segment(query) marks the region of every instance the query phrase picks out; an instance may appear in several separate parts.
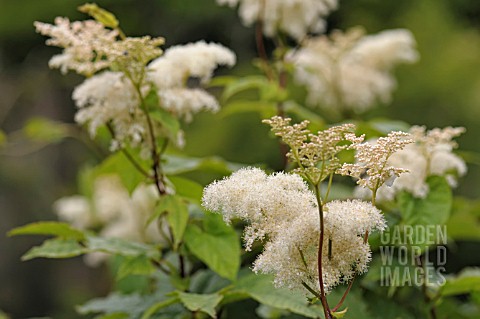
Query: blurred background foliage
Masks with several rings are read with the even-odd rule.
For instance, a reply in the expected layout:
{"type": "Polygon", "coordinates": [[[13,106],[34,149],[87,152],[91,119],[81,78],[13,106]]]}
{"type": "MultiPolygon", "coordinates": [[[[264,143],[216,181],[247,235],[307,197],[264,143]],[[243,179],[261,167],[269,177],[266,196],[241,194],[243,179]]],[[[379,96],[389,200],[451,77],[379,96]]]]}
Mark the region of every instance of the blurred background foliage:
{"type": "MultiPolygon", "coordinates": [[[[49,145],[32,129],[36,142],[27,142],[22,128],[29,119],[39,116],[62,122],[73,122],[74,106],[70,96],[74,86],[81,82],[81,78],[73,74],[65,76],[48,69],[48,59],[60,50],[44,46],[44,38],[34,32],[33,21],[52,22],[55,16],[67,16],[72,20],[85,18],[75,8],[84,1],[72,0],[0,0],[0,130],[8,134],[8,145],[0,149],[0,235],[12,228],[32,221],[55,219],[51,205],[56,198],[76,193],[76,173],[87,163],[95,163],[99,158],[86,143],[81,132],[73,131],[68,135],[72,137],[49,145]]],[[[391,105],[382,105],[364,115],[366,119],[384,117],[404,121],[410,124],[424,124],[428,127],[465,126],[468,132],[458,140],[462,154],[469,164],[469,172],[455,192],[474,200],[480,196],[480,2],[476,0],[412,0],[392,1],[370,0],[341,0],[339,9],[329,19],[329,29],[363,25],[369,33],[394,28],[409,28],[416,37],[421,59],[416,65],[398,68],[398,86],[391,105]]],[[[57,318],[76,318],[73,307],[94,296],[105,295],[110,284],[106,268],[88,269],[80,259],[64,260],[38,260],[20,263],[20,255],[40,240],[33,238],[6,238],[2,234],[0,241],[0,308],[15,318],[46,316],[57,318]]],[[[127,34],[162,36],[166,38],[166,46],[200,40],[219,42],[235,51],[239,61],[233,72],[238,75],[249,74],[253,69],[250,62],[256,55],[253,29],[242,26],[234,10],[216,5],[214,0],[98,0],[99,5],[115,12],[127,34]]],[[[273,139],[257,113],[221,114],[201,114],[186,129],[186,152],[193,156],[220,156],[234,162],[254,164],[263,163],[274,169],[281,166],[277,141],[273,139]]],[[[464,241],[451,246],[446,272],[454,272],[464,267],[480,265],[479,244],[474,242],[464,241]]],[[[469,205],[475,224],[480,222],[480,205],[469,205]]],[[[220,176],[202,175],[195,177],[204,184],[220,176]]]]}

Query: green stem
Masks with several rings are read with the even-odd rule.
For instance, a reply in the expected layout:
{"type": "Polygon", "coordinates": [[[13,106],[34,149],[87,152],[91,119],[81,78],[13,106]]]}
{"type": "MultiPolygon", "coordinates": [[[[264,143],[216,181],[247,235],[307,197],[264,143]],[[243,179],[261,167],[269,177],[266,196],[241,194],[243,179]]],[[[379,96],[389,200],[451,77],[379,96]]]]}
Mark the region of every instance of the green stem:
{"type": "Polygon", "coordinates": [[[302,281],[302,286],[304,287],[311,293],[316,297],[319,299],[321,299],[321,295],[312,288],[306,283],[302,281]]]}
{"type": "Polygon", "coordinates": [[[328,200],[328,199],[330,192],[333,180],[333,175],[335,174],[331,173],[329,177],[328,185],[327,186],[327,190],[324,198],[324,202],[327,202],[328,200]]]}
{"type": "MultiPolygon", "coordinates": [[[[152,178],[152,176],[145,170],[143,168],[134,158],[125,148],[121,147],[120,150],[135,168],[141,173],[145,176],[149,178],[152,178]]],[[[115,133],[110,123],[108,123],[107,126],[107,128],[113,138],[115,138],[115,133]]]]}

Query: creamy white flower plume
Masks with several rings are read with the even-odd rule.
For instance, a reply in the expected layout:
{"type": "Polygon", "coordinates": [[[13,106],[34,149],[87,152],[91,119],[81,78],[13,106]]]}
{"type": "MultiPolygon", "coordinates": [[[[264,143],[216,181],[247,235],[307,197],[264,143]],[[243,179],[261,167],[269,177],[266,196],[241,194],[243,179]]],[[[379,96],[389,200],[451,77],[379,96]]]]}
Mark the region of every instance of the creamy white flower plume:
{"type": "Polygon", "coordinates": [[[143,146],[148,148],[148,145],[142,145],[149,142],[149,139],[145,137],[147,130],[146,119],[144,113],[140,110],[138,95],[130,81],[120,72],[115,72],[105,71],[85,80],[82,84],[76,87],[73,93],[73,98],[76,104],[79,109],[75,116],[76,122],[80,124],[87,124],[90,135],[94,138],[99,127],[105,125],[110,124],[114,134],[115,139],[112,146],[120,147],[126,144],[133,146],[143,146]]]}
{"type": "Polygon", "coordinates": [[[272,240],[278,232],[283,231],[283,224],[287,225],[299,215],[315,208],[315,197],[301,177],[293,174],[278,173],[268,176],[261,170],[256,168],[248,168],[239,170],[223,180],[212,183],[204,189],[203,202],[204,207],[214,212],[222,212],[225,221],[229,222],[232,218],[240,218],[250,223],[244,232],[247,251],[256,239],[263,239],[266,235],[272,240]]]}
{"type": "Polygon", "coordinates": [[[236,63],[236,58],[233,52],[226,48],[218,44],[201,41],[184,45],[174,46],[168,49],[163,56],[151,62],[148,67],[148,79],[156,86],[160,100],[161,106],[180,117],[190,120],[192,115],[202,110],[217,111],[219,107],[218,103],[214,97],[201,88],[189,88],[187,81],[192,78],[199,80],[201,85],[208,84],[213,74],[213,72],[218,65],[232,66],[236,63]]]}
{"type": "Polygon", "coordinates": [[[249,26],[258,21],[262,21],[264,34],[270,37],[274,36],[280,31],[285,32],[296,40],[300,40],[306,36],[308,32],[320,32],[325,30],[325,22],[324,17],[337,7],[337,0],[238,0],[216,0],[221,5],[227,5],[233,7],[239,4],[239,14],[244,24],[249,26]]]}
{"type": "MultiPolygon", "coordinates": [[[[274,274],[274,283],[278,286],[282,286],[294,289],[303,289],[303,282],[318,290],[318,277],[317,260],[319,236],[319,215],[315,197],[304,182],[298,175],[281,173],[266,175],[262,170],[254,168],[240,169],[224,180],[212,183],[204,191],[203,204],[207,209],[221,213],[227,222],[234,218],[239,218],[249,222],[244,234],[245,246],[248,251],[255,240],[266,239],[265,249],[254,263],[254,271],[274,274]]],[[[365,231],[384,230],[385,222],[379,210],[366,201],[354,200],[352,201],[336,201],[329,203],[324,207],[325,243],[323,249],[324,286],[327,291],[336,285],[352,278],[355,273],[365,271],[371,255],[369,246],[363,239],[365,231]]]]}
{"type": "MultiPolygon", "coordinates": [[[[327,292],[340,283],[348,282],[357,273],[366,272],[368,263],[372,257],[369,245],[365,243],[363,238],[365,231],[383,230],[386,226],[385,221],[379,210],[367,202],[354,200],[352,201],[335,201],[326,204],[324,217],[325,227],[325,237],[322,260],[324,277],[324,285],[327,292]]],[[[298,218],[281,232],[277,238],[268,242],[263,253],[259,256],[254,265],[254,272],[271,273],[275,275],[274,283],[278,286],[283,286],[292,289],[302,289],[304,283],[319,290],[317,260],[318,252],[319,222],[318,213],[315,209],[306,214],[298,216],[298,218]]]]}
{"type": "Polygon", "coordinates": [[[397,84],[391,73],[391,69],[398,64],[416,62],[419,56],[415,48],[415,40],[409,30],[401,29],[384,31],[376,35],[364,36],[363,30],[359,28],[354,28],[345,33],[334,31],[330,37],[322,36],[306,41],[302,48],[295,52],[290,54],[289,59],[295,64],[295,78],[298,83],[305,85],[308,91],[307,101],[310,105],[341,110],[346,109],[362,112],[370,108],[378,101],[388,103],[391,98],[391,93],[397,84]]]}

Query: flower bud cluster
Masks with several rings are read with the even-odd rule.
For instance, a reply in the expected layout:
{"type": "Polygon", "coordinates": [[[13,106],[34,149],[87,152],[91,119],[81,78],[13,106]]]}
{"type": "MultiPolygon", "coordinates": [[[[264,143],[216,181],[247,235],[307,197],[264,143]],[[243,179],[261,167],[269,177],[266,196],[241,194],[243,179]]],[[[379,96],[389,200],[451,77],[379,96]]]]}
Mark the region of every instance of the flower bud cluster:
{"type": "MultiPolygon", "coordinates": [[[[405,146],[404,150],[399,150],[392,154],[388,160],[386,166],[393,166],[402,167],[409,170],[393,180],[389,185],[385,184],[378,189],[377,196],[377,201],[389,201],[394,200],[396,194],[402,191],[406,191],[418,198],[422,198],[426,197],[429,191],[429,187],[427,183],[427,178],[434,175],[439,176],[444,176],[451,187],[457,186],[457,178],[466,174],[467,168],[465,162],[458,156],[453,153],[453,149],[457,147],[457,143],[453,139],[466,131],[463,127],[451,128],[453,127],[447,127],[443,129],[437,128],[427,131],[425,127],[421,126],[413,126],[410,130],[410,135],[414,143],[405,146]]],[[[371,193],[357,188],[356,192],[358,197],[369,197],[371,193]]]]}

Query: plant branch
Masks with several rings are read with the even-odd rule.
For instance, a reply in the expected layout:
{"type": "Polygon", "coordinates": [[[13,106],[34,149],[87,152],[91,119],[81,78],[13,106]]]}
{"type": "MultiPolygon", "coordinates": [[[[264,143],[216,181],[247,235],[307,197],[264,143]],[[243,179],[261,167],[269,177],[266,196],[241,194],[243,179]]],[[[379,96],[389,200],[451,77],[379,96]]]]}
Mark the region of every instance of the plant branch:
{"type": "Polygon", "coordinates": [[[314,187],[318,205],[320,224],[320,233],[319,240],[318,257],[317,262],[318,260],[318,271],[320,291],[320,298],[325,315],[325,319],[331,319],[332,317],[331,313],[326,296],[323,280],[322,257],[323,252],[324,232],[324,223],[323,204],[321,199],[320,184],[318,183],[314,185],[314,187]]]}
{"type": "MultiPolygon", "coordinates": [[[[149,178],[152,178],[152,176],[142,167],[126,149],[122,147],[120,147],[120,150],[131,163],[138,171],[144,175],[149,178]]],[[[108,123],[107,126],[107,128],[113,138],[115,138],[115,133],[110,123],[108,123]]]]}

